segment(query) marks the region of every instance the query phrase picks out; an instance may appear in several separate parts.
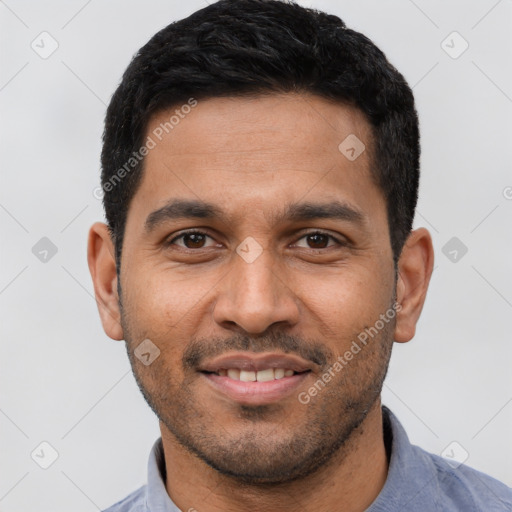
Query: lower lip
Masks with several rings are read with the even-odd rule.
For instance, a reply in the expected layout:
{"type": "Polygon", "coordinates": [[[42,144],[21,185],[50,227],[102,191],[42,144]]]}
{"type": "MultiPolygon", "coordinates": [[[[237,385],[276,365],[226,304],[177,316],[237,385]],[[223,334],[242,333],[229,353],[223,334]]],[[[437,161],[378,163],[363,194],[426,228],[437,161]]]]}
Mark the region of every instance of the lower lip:
{"type": "Polygon", "coordinates": [[[226,376],[220,376],[216,374],[200,374],[206,379],[214,389],[220,392],[232,400],[247,405],[261,405],[276,402],[293,394],[305,379],[306,379],[310,372],[305,372],[291,376],[264,382],[245,382],[232,379],[226,376]]]}

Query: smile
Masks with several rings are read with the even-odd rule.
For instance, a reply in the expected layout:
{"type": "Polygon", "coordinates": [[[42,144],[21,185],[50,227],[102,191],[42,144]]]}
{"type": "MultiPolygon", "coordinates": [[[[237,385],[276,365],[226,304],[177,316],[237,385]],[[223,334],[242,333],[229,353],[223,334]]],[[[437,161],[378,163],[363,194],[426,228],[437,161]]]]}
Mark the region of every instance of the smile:
{"type": "Polygon", "coordinates": [[[289,377],[295,374],[294,370],[281,368],[272,368],[256,371],[241,370],[236,368],[231,368],[227,369],[221,369],[216,373],[220,376],[226,376],[232,379],[245,382],[264,382],[281,379],[285,377],[289,377]]]}
{"type": "Polygon", "coordinates": [[[247,405],[261,405],[279,401],[297,392],[300,385],[313,369],[313,364],[309,363],[301,358],[287,354],[269,354],[237,353],[220,357],[205,364],[201,367],[200,372],[214,392],[232,401],[247,405]]]}

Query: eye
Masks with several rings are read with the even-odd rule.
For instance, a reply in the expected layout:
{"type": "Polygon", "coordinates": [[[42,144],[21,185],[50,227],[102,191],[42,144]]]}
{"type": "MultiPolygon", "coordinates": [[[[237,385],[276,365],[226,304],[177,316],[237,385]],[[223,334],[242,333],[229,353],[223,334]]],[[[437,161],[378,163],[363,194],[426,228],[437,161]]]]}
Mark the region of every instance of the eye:
{"type": "Polygon", "coordinates": [[[218,245],[210,236],[203,232],[199,231],[189,231],[181,234],[173,238],[166,243],[167,246],[176,245],[182,247],[186,249],[200,249],[214,246],[218,245]],[[209,241],[211,245],[207,245],[209,241]]]}
{"type": "Polygon", "coordinates": [[[299,239],[295,246],[300,247],[314,249],[324,249],[336,245],[343,245],[343,243],[339,241],[331,235],[321,232],[313,232],[307,234],[299,239]]]}

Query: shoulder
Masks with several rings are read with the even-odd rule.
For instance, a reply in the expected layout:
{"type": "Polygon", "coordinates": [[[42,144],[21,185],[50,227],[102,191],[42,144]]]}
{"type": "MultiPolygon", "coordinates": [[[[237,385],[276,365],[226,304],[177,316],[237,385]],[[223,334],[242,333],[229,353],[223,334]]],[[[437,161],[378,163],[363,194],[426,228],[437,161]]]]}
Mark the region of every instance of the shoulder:
{"type": "Polygon", "coordinates": [[[411,443],[402,425],[389,409],[383,407],[384,438],[390,458],[387,480],[380,494],[370,508],[371,512],[386,512],[398,510],[409,510],[445,512],[512,512],[512,489],[495,479],[468,466],[458,463],[453,459],[449,459],[430,453],[411,443]]]}
{"type": "Polygon", "coordinates": [[[126,497],[103,511],[104,512],[147,512],[146,501],[146,484],[135,491],[130,494],[126,497]]]}
{"type": "Polygon", "coordinates": [[[436,494],[442,510],[463,510],[467,512],[479,511],[496,512],[512,511],[512,490],[503,483],[489,476],[463,464],[458,465],[437,455],[429,453],[414,445],[415,450],[420,457],[430,464],[435,475],[436,494]]]}

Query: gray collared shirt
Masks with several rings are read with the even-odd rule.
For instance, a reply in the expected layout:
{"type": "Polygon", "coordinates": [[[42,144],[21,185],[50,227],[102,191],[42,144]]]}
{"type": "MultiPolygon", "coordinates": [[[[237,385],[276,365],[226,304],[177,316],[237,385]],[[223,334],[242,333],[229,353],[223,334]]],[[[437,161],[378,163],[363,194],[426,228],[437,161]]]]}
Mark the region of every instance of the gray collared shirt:
{"type": "MultiPolygon", "coordinates": [[[[390,461],[387,479],[383,488],[366,512],[423,512],[427,511],[446,512],[458,511],[469,512],[512,512],[512,489],[489,476],[463,465],[439,457],[411,444],[405,431],[398,420],[389,409],[383,407],[384,427],[390,453],[390,461]]],[[[104,512],[181,512],[167,494],[165,486],[165,463],[161,437],[155,443],[151,451],[148,464],[148,483],[121,501],[109,508],[104,512]]],[[[189,510],[195,510],[192,503],[189,510]]]]}

